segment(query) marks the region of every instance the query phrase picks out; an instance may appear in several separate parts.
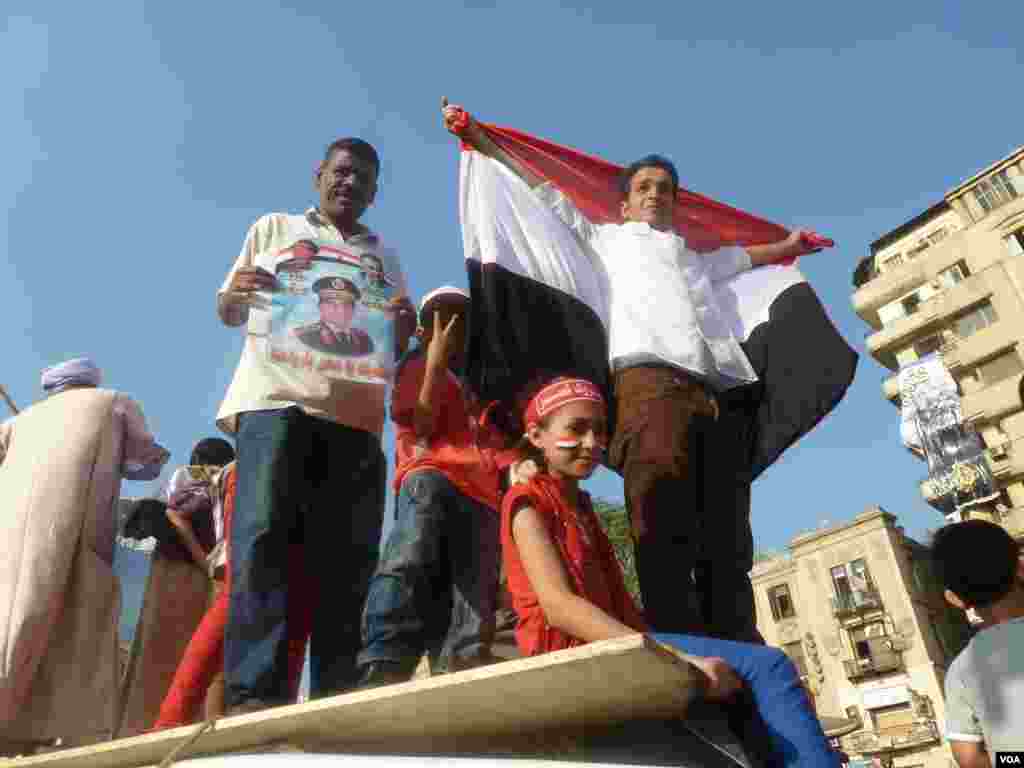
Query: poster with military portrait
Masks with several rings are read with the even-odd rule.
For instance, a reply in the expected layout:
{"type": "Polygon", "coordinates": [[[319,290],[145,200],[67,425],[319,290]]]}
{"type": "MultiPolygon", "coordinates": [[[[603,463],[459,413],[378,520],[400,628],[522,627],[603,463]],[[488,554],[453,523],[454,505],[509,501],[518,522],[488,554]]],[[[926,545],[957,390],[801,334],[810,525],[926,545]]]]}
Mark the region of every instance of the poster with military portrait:
{"type": "Polygon", "coordinates": [[[995,480],[984,456],[984,446],[978,434],[963,423],[960,397],[956,383],[939,354],[932,354],[902,368],[899,373],[901,404],[901,433],[905,445],[928,462],[928,476],[923,487],[930,504],[947,516],[956,514],[967,508],[992,501],[998,494],[995,480]]]}
{"type": "Polygon", "coordinates": [[[394,315],[389,302],[397,295],[395,280],[387,274],[382,258],[371,249],[361,251],[336,243],[306,239],[297,242],[277,255],[275,273],[281,288],[271,296],[270,315],[269,354],[274,363],[336,379],[370,383],[387,383],[394,366],[394,315]]]}

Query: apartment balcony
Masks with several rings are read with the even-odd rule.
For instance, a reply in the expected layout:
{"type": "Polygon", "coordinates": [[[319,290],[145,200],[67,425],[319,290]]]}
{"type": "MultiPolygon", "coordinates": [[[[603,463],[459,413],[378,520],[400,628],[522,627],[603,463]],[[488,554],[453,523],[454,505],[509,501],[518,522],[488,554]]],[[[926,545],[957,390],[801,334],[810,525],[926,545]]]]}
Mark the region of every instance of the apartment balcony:
{"type": "Polygon", "coordinates": [[[1024,386],[1024,374],[1018,374],[981,389],[965,393],[962,398],[961,409],[964,421],[979,424],[995,422],[1024,408],[1021,397],[1022,386],[1024,386]]]}
{"type": "Polygon", "coordinates": [[[889,673],[903,671],[904,667],[902,653],[895,651],[880,651],[875,653],[871,657],[843,661],[844,668],[847,678],[851,681],[857,681],[876,676],[889,673]]]}
{"type": "Polygon", "coordinates": [[[882,609],[882,601],[879,592],[873,588],[862,590],[855,590],[851,593],[832,598],[832,609],[834,617],[839,618],[854,616],[867,611],[882,609]]]}
{"type": "MultiPolygon", "coordinates": [[[[982,273],[970,277],[956,285],[940,292],[919,304],[914,312],[895,320],[867,337],[865,343],[867,350],[877,361],[893,370],[897,368],[894,352],[936,327],[946,326],[952,318],[959,315],[970,307],[990,297],[993,292],[988,274],[982,273]]],[[[1015,337],[998,322],[966,339],[947,345],[943,350],[944,358],[950,357],[962,365],[967,360],[964,355],[975,360],[980,359],[975,351],[986,343],[975,339],[991,329],[1008,338],[1001,341],[1002,346],[1009,346],[1015,337]]],[[[947,366],[954,367],[947,360],[947,366]]]]}
{"type": "Polygon", "coordinates": [[[866,755],[931,745],[941,742],[941,735],[934,720],[926,720],[913,724],[907,728],[893,729],[893,733],[866,731],[850,735],[844,738],[844,745],[847,751],[866,755]]]}
{"type": "Polygon", "coordinates": [[[942,347],[941,351],[947,368],[955,374],[957,370],[969,367],[983,360],[994,356],[1015,346],[1020,341],[1020,329],[1014,322],[999,321],[978,331],[966,339],[952,339],[942,347]]]}
{"type": "Polygon", "coordinates": [[[893,370],[899,368],[894,355],[897,349],[910,344],[915,337],[924,336],[924,332],[941,321],[945,315],[938,300],[942,296],[936,296],[920,304],[913,314],[906,315],[890,323],[879,330],[869,334],[865,340],[865,348],[879,363],[893,370]]]}
{"type": "Polygon", "coordinates": [[[877,325],[877,314],[880,307],[914,290],[921,285],[934,279],[938,273],[964,258],[966,251],[965,230],[953,233],[942,242],[934,245],[916,257],[895,268],[879,273],[873,268],[866,269],[862,277],[868,279],[852,294],[852,303],[855,313],[870,325],[877,325]]]}
{"type": "Polygon", "coordinates": [[[1024,474],[1024,446],[1018,441],[1008,441],[1002,444],[993,446],[986,451],[988,463],[996,479],[1005,481],[1006,479],[1024,474]]]}

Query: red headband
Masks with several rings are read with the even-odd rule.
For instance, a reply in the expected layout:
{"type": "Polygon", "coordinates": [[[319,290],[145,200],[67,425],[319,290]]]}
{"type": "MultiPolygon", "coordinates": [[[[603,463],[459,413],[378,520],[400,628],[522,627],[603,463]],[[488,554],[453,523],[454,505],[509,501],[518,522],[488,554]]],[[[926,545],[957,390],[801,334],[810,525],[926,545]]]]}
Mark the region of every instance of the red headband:
{"type": "Polygon", "coordinates": [[[546,417],[558,409],[572,402],[581,401],[588,401],[598,403],[604,408],[605,400],[599,389],[594,384],[584,379],[561,379],[553,382],[544,387],[531,399],[525,411],[524,421],[527,428],[536,425],[546,417]]]}

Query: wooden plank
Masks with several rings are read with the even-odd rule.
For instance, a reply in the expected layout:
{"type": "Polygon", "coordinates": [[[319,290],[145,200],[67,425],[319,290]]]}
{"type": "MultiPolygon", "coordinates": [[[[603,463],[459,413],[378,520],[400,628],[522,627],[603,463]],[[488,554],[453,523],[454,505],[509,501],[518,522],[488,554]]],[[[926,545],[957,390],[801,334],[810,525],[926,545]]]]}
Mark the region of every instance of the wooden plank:
{"type": "MultiPolygon", "coordinates": [[[[178,758],[254,750],[282,742],[303,750],[398,754],[478,751],[489,744],[499,751],[518,745],[521,753],[531,743],[547,746],[561,734],[637,718],[679,716],[699,690],[698,675],[691,666],[644,635],[633,635],[563,651],[406,683],[347,694],[220,720],[178,758]]],[[[155,765],[196,732],[196,725],[49,754],[4,761],[0,765],[12,768],[139,768],[155,765]]]]}

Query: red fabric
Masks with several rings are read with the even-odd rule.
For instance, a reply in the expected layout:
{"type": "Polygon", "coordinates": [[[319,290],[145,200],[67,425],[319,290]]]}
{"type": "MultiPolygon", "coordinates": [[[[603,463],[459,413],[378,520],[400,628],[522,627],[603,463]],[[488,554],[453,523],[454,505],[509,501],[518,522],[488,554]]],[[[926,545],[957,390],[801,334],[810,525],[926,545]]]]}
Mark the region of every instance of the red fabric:
{"type": "Polygon", "coordinates": [[[435,418],[435,432],[424,444],[416,436],[413,417],[426,369],[426,356],[422,354],[409,358],[399,371],[392,395],[392,418],[396,428],[395,443],[395,491],[399,490],[405,477],[414,470],[430,469],[442,472],[460,492],[497,511],[499,503],[499,468],[509,464],[506,456],[498,454],[490,445],[491,437],[486,426],[473,416],[473,407],[455,376],[448,370],[444,380],[436,387],[431,408],[435,418]]]}
{"type": "MultiPolygon", "coordinates": [[[[539,177],[551,182],[572,199],[577,208],[595,223],[621,223],[621,194],[618,187],[618,179],[623,167],[517,130],[482,123],[476,123],[495,143],[539,177]]],[[[783,227],[702,195],[680,188],[677,197],[674,221],[675,229],[695,252],[705,253],[729,245],[747,246],[773,243],[788,237],[789,231],[783,227]]],[[[835,244],[832,240],[823,238],[807,244],[827,248],[835,244]]]]}
{"type": "Polygon", "coordinates": [[[516,631],[517,644],[524,655],[534,655],[580,646],[585,642],[549,625],[524,567],[512,534],[512,522],[515,513],[526,505],[532,507],[543,519],[553,542],[560,553],[575,592],[611,616],[638,631],[647,631],[647,625],[625,586],[621,569],[611,544],[599,523],[587,493],[580,492],[580,504],[574,513],[565,500],[560,485],[549,475],[539,472],[529,483],[514,485],[503,499],[501,514],[502,551],[508,587],[518,619],[516,631]]]}
{"type": "Polygon", "coordinates": [[[605,405],[604,398],[599,389],[592,383],[584,379],[559,378],[551,382],[534,395],[526,407],[524,415],[524,422],[527,427],[540,423],[544,418],[563,406],[576,401],[585,400],[605,405]]]}
{"type": "MultiPolygon", "coordinates": [[[[230,549],[228,549],[228,564],[224,587],[197,627],[188,645],[159,711],[158,717],[151,730],[156,731],[190,724],[198,720],[209,688],[217,674],[223,669],[223,649],[228,616],[231,583],[230,576],[230,549]]],[[[301,565],[302,555],[301,546],[293,546],[289,554],[289,578],[295,588],[290,593],[288,624],[288,672],[292,699],[297,698],[307,642],[311,629],[313,604],[308,591],[308,579],[301,565]]],[[[224,486],[224,533],[226,541],[230,541],[230,537],[236,490],[236,474],[233,468],[226,475],[224,486]]]]}

